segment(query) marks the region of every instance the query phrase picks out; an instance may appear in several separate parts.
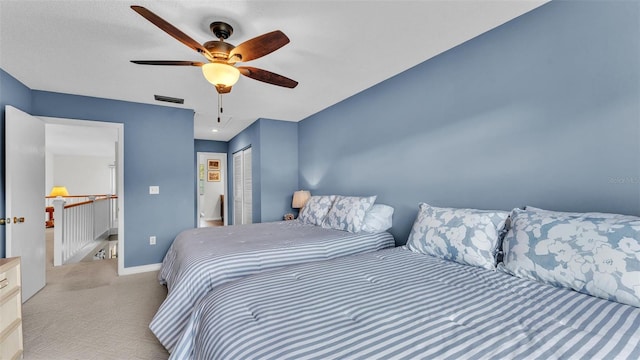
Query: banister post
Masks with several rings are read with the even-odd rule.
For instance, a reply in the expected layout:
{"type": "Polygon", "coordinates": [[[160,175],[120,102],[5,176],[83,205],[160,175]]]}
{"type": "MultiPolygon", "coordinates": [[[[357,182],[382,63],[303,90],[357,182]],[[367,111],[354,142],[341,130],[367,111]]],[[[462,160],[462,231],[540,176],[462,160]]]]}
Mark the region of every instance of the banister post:
{"type": "Polygon", "coordinates": [[[91,201],[90,208],[90,225],[89,223],[90,229],[91,239],[92,241],[96,239],[96,225],[95,227],[97,215],[96,208],[96,200],[97,196],[95,195],[89,195],[87,200],[91,201]]]}
{"type": "Polygon", "coordinates": [[[65,200],[61,198],[57,198],[53,200],[54,214],[55,214],[54,235],[54,246],[53,250],[54,256],[54,266],[58,266],[62,265],[63,261],[64,243],[64,210],[65,200]]]}

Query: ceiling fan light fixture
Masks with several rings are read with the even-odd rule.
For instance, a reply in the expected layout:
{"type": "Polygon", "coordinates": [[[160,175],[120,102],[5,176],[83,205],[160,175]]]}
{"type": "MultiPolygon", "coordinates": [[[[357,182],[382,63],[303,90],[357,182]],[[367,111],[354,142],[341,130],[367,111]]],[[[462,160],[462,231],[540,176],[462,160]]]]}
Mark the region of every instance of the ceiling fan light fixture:
{"type": "Polygon", "coordinates": [[[205,78],[214,85],[219,95],[230,93],[233,85],[238,81],[240,74],[255,80],[278,86],[289,88],[295,88],[298,84],[295,80],[258,68],[242,66],[237,68],[233,65],[238,62],[245,62],[257,59],[276,51],[290,42],[289,38],[280,30],[275,30],[253,38],[235,46],[224,41],[233,33],[233,29],[229,24],[219,21],[210,24],[210,29],[218,39],[201,44],[151,11],[139,5],[131,5],[133,10],[166,33],[193,50],[204,56],[209,62],[166,60],[132,60],[133,63],[144,65],[177,66],[194,66],[201,67],[205,78]]]}
{"type": "Polygon", "coordinates": [[[213,62],[202,65],[202,70],[204,77],[212,84],[216,86],[221,85],[225,87],[229,87],[234,85],[238,81],[240,74],[239,70],[235,67],[224,63],[213,62]]]}

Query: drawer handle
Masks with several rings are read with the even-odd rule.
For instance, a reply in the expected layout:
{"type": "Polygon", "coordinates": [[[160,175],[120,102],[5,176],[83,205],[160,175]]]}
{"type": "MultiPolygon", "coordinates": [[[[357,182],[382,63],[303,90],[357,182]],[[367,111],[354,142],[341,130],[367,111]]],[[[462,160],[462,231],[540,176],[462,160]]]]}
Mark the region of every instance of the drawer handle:
{"type": "Polygon", "coordinates": [[[9,284],[9,280],[5,278],[5,279],[0,280],[0,289],[7,287],[9,284]]]}

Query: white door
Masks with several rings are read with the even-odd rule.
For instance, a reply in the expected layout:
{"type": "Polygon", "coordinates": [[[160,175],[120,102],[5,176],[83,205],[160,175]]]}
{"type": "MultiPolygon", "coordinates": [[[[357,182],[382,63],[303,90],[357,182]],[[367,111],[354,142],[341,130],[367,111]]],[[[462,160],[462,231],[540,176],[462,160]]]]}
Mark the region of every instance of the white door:
{"type": "Polygon", "coordinates": [[[233,224],[252,224],[252,173],[251,169],[252,163],[252,152],[250,147],[246,149],[233,154],[234,188],[234,213],[233,224]]]}
{"type": "Polygon", "coordinates": [[[242,224],[242,219],[243,197],[242,185],[243,181],[242,174],[242,151],[233,154],[233,175],[234,179],[233,184],[234,205],[233,210],[234,208],[233,224],[236,225],[242,224]]]}
{"type": "Polygon", "coordinates": [[[43,121],[19,110],[10,106],[6,106],[5,136],[6,172],[5,190],[6,202],[6,217],[11,220],[6,226],[6,257],[20,256],[22,272],[22,301],[24,302],[45,286],[46,281],[45,262],[45,236],[44,232],[45,182],[45,126],[43,121]]]}
{"type": "Polygon", "coordinates": [[[243,151],[242,171],[243,183],[243,205],[243,219],[242,224],[252,224],[252,168],[252,152],[251,147],[243,151]]]}

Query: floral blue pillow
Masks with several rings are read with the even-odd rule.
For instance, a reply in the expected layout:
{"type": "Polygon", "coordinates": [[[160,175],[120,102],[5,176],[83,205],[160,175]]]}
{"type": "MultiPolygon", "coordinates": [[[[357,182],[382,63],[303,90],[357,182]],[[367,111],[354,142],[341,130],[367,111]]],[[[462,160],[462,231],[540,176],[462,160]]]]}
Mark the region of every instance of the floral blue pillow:
{"type": "Polygon", "coordinates": [[[504,240],[504,264],[499,268],[516,276],[536,280],[559,287],[569,288],[590,295],[634,306],[640,307],[640,218],[632,216],[596,213],[563,213],[530,208],[526,210],[514,209],[511,215],[511,228],[504,240]]]}
{"type": "Polygon", "coordinates": [[[406,245],[411,251],[430,255],[464,264],[476,266],[488,269],[496,269],[496,256],[500,232],[504,226],[509,213],[504,211],[444,208],[433,207],[425,203],[420,203],[418,215],[414,223],[406,245]]]}
{"type": "Polygon", "coordinates": [[[337,196],[335,202],[321,225],[325,228],[328,228],[356,233],[361,231],[366,213],[374,205],[377,196],[362,197],[348,196],[337,196]]]}
{"type": "Polygon", "coordinates": [[[333,204],[336,197],[335,195],[329,195],[327,196],[311,196],[299,213],[298,219],[304,223],[319,226],[321,226],[325,218],[333,204]]]}

